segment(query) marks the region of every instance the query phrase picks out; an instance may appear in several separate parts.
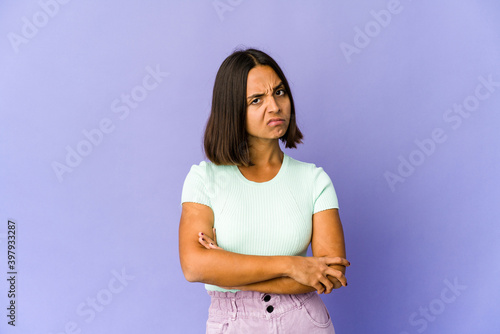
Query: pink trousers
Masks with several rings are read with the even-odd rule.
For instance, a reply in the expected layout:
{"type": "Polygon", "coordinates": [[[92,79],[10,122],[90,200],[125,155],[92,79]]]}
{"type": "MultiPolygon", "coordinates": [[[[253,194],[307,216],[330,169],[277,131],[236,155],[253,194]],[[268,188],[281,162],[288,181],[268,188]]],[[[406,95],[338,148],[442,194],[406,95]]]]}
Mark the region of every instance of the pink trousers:
{"type": "Polygon", "coordinates": [[[235,293],[229,292],[208,291],[211,301],[206,329],[206,334],[223,334],[236,333],[241,334],[248,333],[252,334],[256,333],[288,334],[292,333],[302,334],[324,333],[336,334],[328,310],[319,296],[316,292],[292,295],[282,294],[269,294],[252,291],[239,291],[235,293]]]}

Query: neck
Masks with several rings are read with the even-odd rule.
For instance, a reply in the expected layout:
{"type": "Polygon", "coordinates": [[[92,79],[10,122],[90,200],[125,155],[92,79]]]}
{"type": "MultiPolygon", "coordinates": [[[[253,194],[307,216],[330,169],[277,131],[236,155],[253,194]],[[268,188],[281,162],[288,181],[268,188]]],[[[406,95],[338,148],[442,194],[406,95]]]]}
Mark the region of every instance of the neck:
{"type": "Polygon", "coordinates": [[[284,154],[280,148],[278,139],[269,140],[253,139],[249,138],[249,142],[250,158],[255,167],[265,167],[271,165],[279,165],[283,162],[284,154]]]}

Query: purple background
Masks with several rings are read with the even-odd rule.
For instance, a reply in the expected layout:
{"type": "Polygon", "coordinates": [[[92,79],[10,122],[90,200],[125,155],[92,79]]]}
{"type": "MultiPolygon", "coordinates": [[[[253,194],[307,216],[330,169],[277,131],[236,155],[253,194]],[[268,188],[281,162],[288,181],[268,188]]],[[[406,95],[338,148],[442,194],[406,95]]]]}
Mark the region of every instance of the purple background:
{"type": "Polygon", "coordinates": [[[298,123],[306,139],[297,150],[285,150],[292,158],[321,165],[330,176],[338,192],[350,266],[348,273],[349,286],[322,297],[331,312],[337,333],[496,333],[500,332],[498,279],[500,176],[499,126],[500,120],[500,6],[497,1],[447,1],[416,0],[355,2],[341,1],[108,1],[104,3],[45,0],[37,1],[3,2],[0,6],[0,268],[0,333],[203,333],[209,300],[202,284],[187,283],[180,270],[177,239],[182,184],[190,166],[203,160],[202,135],[209,112],[214,78],[220,64],[237,46],[258,47],[273,56],[284,69],[294,94],[298,123]],[[6,237],[8,218],[17,222],[17,328],[7,326],[6,237]],[[67,165],[66,155],[79,147],[87,155],[58,177],[53,164],[67,165]],[[461,116],[452,109],[465,103],[472,111],[461,116]],[[148,69],[163,72],[156,83],[148,75],[148,69]],[[387,171],[400,178],[392,186],[386,179],[387,171]],[[122,100],[122,94],[135,95],[128,108],[122,100]],[[96,134],[101,121],[109,133],[96,134]],[[83,132],[95,133],[90,145],[83,132]],[[481,80],[497,82],[488,89],[481,80]],[[434,128],[441,132],[431,144],[434,128]]]}

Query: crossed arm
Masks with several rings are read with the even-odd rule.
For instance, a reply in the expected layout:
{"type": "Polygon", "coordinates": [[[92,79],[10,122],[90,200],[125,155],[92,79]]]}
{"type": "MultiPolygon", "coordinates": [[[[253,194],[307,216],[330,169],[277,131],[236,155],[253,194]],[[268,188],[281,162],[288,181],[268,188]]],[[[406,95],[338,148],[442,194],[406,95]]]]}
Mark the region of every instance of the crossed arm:
{"type": "Polygon", "coordinates": [[[243,290],[250,290],[271,293],[282,293],[293,294],[314,291],[329,293],[334,289],[347,285],[345,275],[345,267],[351,265],[345,258],[345,250],[343,233],[337,209],[324,210],[313,215],[313,228],[312,247],[313,257],[289,256],[260,256],[246,255],[229,252],[217,247],[212,228],[214,219],[212,210],[207,206],[196,203],[184,202],[182,211],[179,229],[179,250],[182,269],[187,280],[191,282],[200,282],[243,290]]]}

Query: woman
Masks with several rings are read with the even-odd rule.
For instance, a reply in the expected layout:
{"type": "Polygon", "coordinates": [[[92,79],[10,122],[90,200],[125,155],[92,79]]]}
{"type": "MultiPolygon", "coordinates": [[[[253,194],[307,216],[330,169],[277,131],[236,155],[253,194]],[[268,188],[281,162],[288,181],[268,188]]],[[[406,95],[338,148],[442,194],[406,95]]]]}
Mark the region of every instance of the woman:
{"type": "Polygon", "coordinates": [[[334,333],[333,325],[328,312],[319,295],[347,285],[344,269],[351,264],[346,260],[343,232],[338,212],[337,197],[330,178],[320,166],[295,160],[280,150],[279,139],[289,148],[295,148],[303,137],[297,126],[293,100],[288,83],[280,67],[270,56],[259,50],[248,49],[235,52],[225,59],[217,74],[214,86],[211,114],[207,123],[204,140],[205,153],[211,162],[204,161],[192,166],[184,182],[182,193],[182,211],[179,230],[179,245],[181,266],[186,279],[191,282],[203,282],[211,298],[206,333],[334,333]],[[313,257],[306,257],[306,251],[311,243],[313,257]]]}

